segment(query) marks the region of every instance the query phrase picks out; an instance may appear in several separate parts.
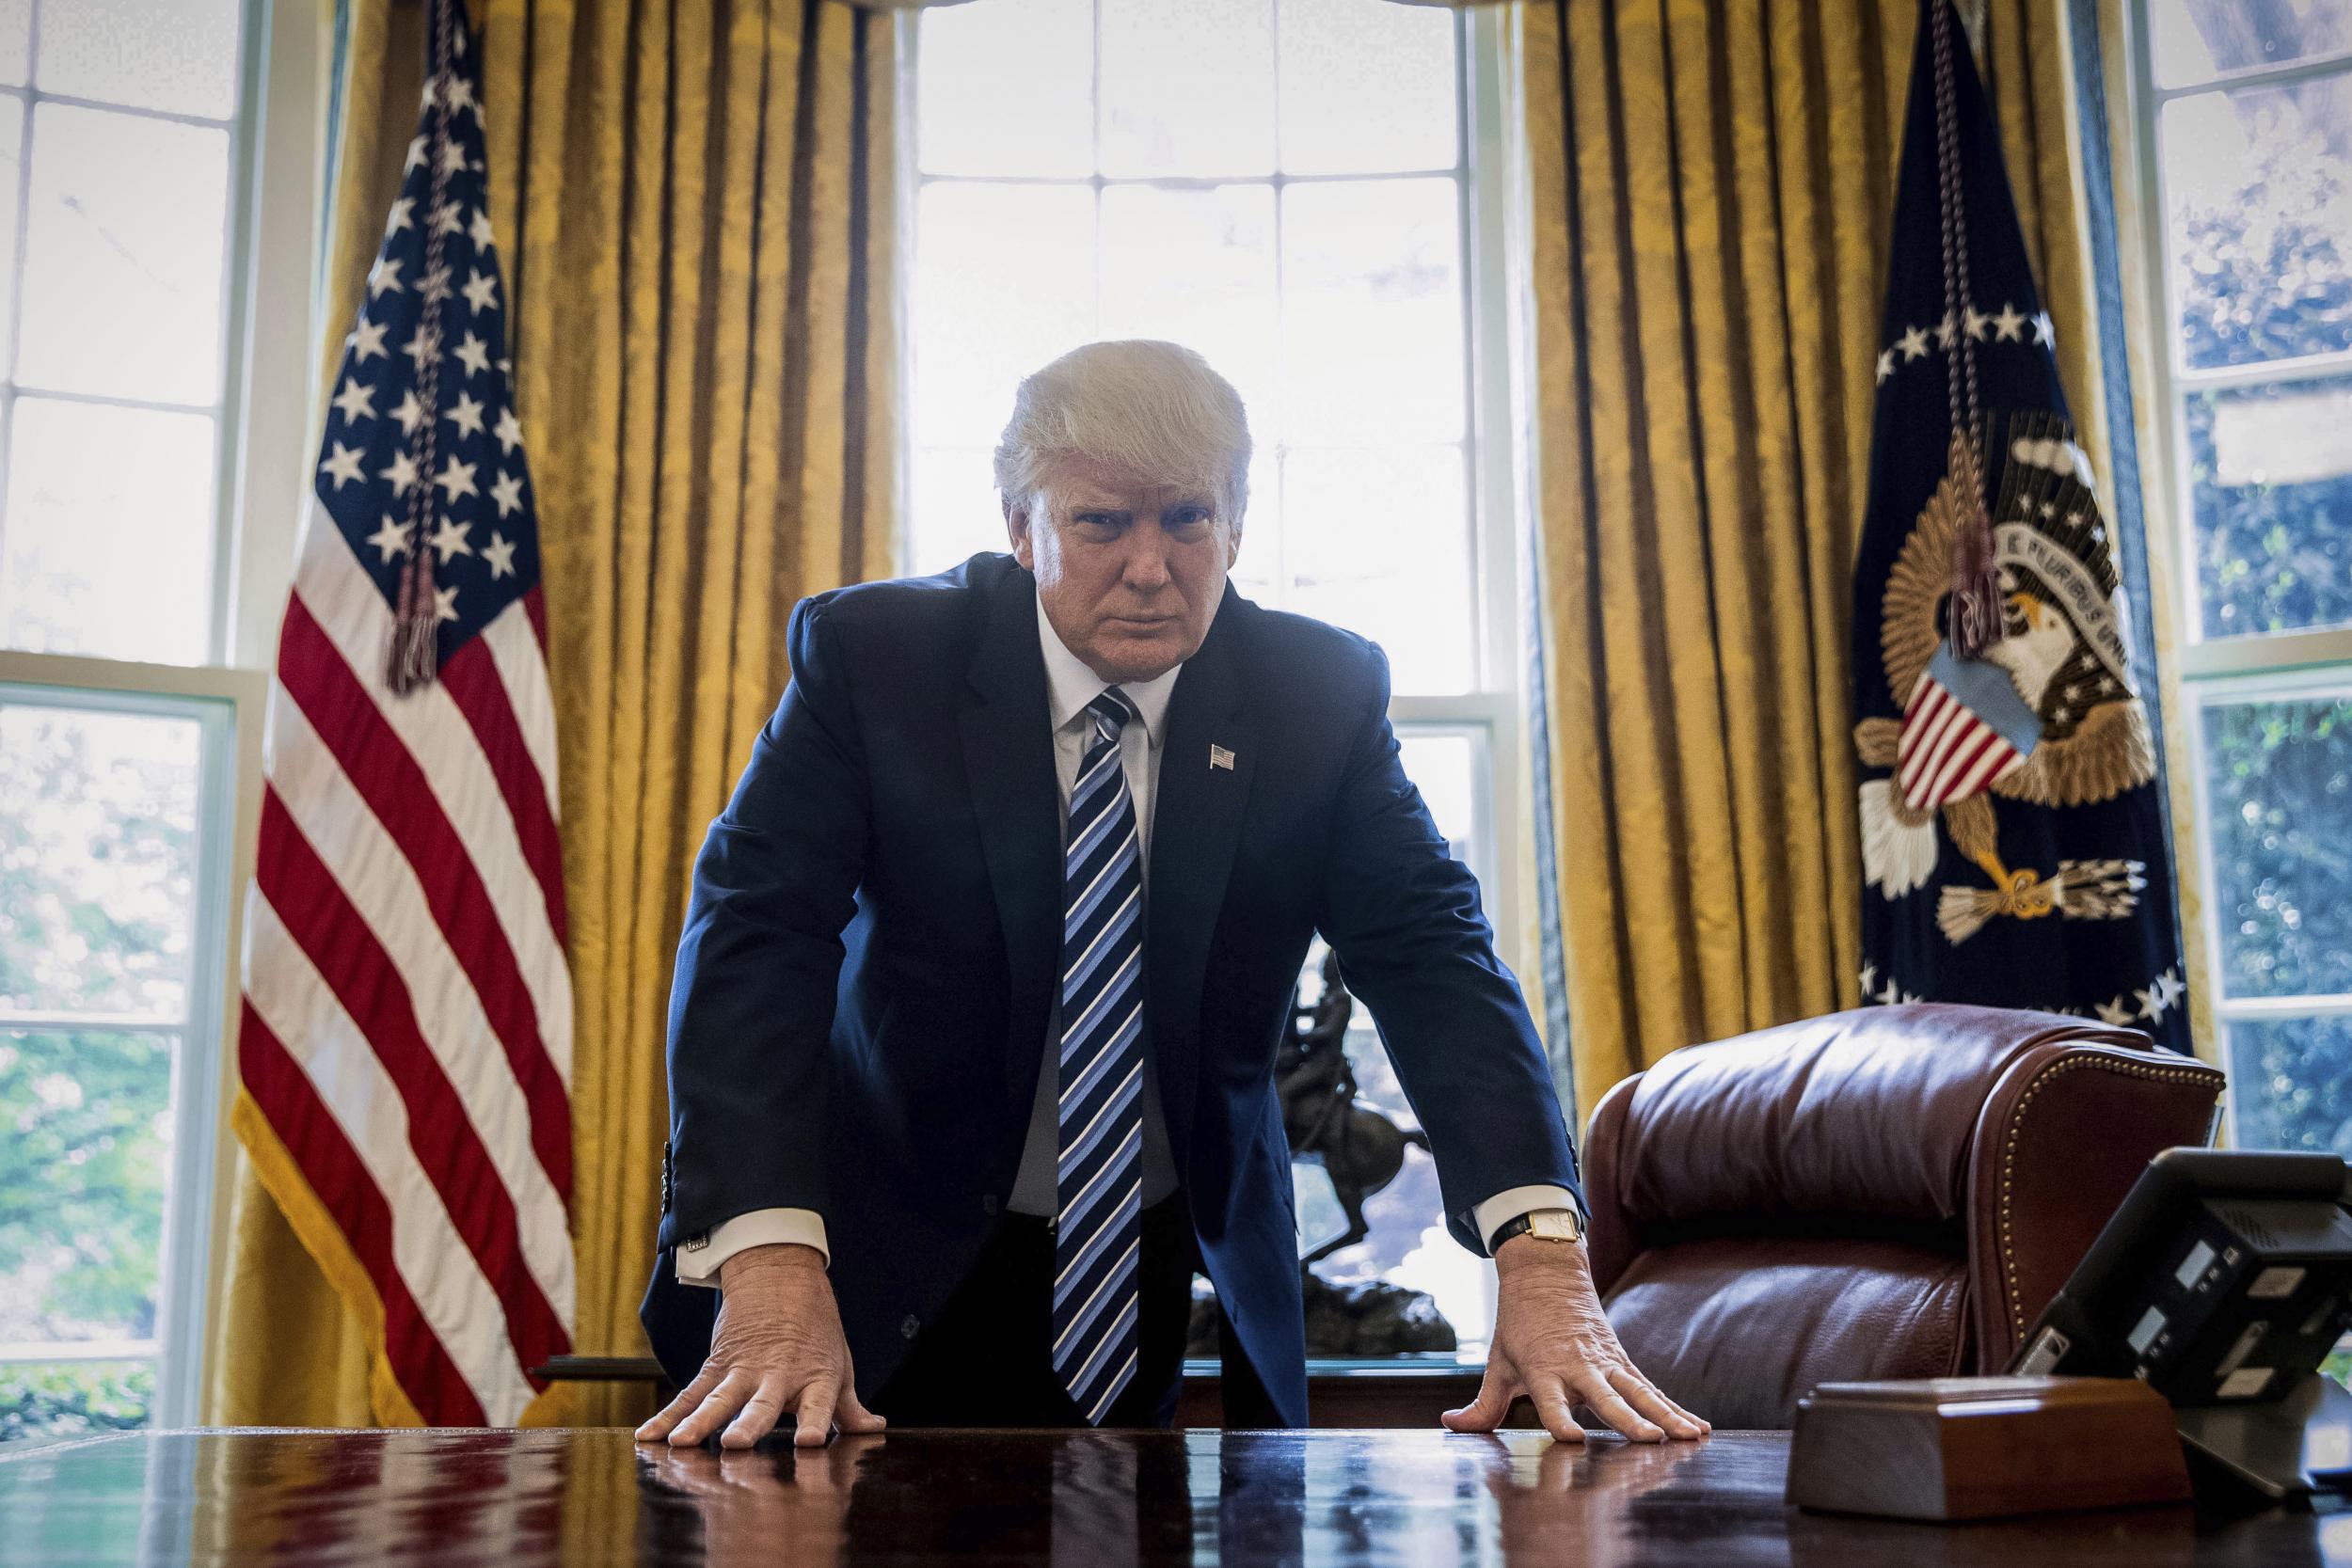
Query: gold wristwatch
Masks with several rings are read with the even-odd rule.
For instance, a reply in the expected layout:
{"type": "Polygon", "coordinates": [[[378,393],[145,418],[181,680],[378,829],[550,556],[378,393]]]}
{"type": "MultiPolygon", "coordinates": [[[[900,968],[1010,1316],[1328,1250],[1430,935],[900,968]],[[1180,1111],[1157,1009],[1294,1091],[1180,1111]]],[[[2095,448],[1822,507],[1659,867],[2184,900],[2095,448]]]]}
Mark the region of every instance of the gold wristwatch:
{"type": "Polygon", "coordinates": [[[1496,1255],[1503,1243],[1521,1234],[1528,1234],[1549,1242],[1574,1243],[1582,1238],[1582,1225],[1578,1212],[1572,1209],[1559,1208],[1536,1211],[1522,1214],[1500,1226],[1488,1241],[1488,1256],[1496,1255]]]}

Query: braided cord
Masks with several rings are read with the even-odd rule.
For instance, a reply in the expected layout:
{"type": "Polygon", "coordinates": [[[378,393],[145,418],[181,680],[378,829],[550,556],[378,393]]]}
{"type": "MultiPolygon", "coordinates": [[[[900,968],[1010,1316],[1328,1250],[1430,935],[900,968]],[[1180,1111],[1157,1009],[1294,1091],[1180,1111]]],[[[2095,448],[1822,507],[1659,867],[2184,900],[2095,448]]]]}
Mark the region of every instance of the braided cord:
{"type": "Polygon", "coordinates": [[[438,379],[445,262],[445,230],[440,220],[448,185],[451,111],[448,100],[456,39],[455,0],[434,0],[431,23],[433,40],[429,84],[434,113],[428,149],[429,184],[425,269],[419,282],[421,304],[417,342],[416,390],[422,414],[410,446],[418,471],[408,497],[408,534],[412,547],[403,577],[387,671],[387,683],[395,692],[408,692],[430,683],[437,670],[437,623],[431,546],[428,536],[438,420],[438,379]]]}
{"type": "Polygon", "coordinates": [[[1941,222],[1947,331],[1952,335],[1952,352],[1947,358],[1947,385],[1951,421],[1976,438],[1979,423],[1979,398],[1972,336],[1966,331],[1966,317],[1972,296],[1969,277],[1963,187],[1961,177],[1948,8],[1939,3],[1932,8],[1941,222]]]}
{"type": "Polygon", "coordinates": [[[1962,488],[1963,510],[1955,542],[1947,636],[1955,655],[1972,658],[2001,638],[2004,629],[1984,475],[1982,442],[1985,436],[1968,315],[1972,309],[1949,8],[1942,0],[1931,5],[1940,220],[1946,308],[1942,329],[1947,354],[1950,472],[1962,488]]]}

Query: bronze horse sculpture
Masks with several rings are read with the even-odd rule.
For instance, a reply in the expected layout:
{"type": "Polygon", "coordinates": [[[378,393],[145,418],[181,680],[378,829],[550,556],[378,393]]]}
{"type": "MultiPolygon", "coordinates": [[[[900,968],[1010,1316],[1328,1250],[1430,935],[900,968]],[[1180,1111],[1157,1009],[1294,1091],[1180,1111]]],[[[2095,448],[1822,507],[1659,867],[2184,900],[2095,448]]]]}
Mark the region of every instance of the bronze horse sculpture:
{"type": "MultiPolygon", "coordinates": [[[[1375,1277],[1338,1285],[1325,1279],[1311,1265],[1366,1238],[1370,1229],[1363,1212],[1365,1199],[1396,1179],[1407,1144],[1430,1147],[1421,1132],[1403,1132],[1390,1117],[1357,1101],[1358,1086],[1343,1045],[1354,1006],[1334,958],[1322,964],[1323,994],[1313,1006],[1302,1006],[1295,990],[1288,1030],[1277,1054],[1276,1085],[1294,1157],[1313,1159],[1325,1167],[1348,1223],[1344,1233],[1318,1247],[1300,1261],[1306,1343],[1310,1356],[1354,1358],[1447,1354],[1457,1349],[1456,1335],[1430,1295],[1375,1277]]],[[[1196,1290],[1186,1354],[1204,1357],[1224,1354],[1217,1303],[1196,1290]]]]}
{"type": "Polygon", "coordinates": [[[1336,955],[1327,953],[1322,965],[1323,995],[1312,1006],[1302,1006],[1294,990],[1290,1032],[1278,1052],[1274,1073],[1293,1158],[1318,1159],[1329,1177],[1347,1221],[1346,1231],[1301,1259],[1303,1268],[1364,1239],[1370,1231],[1362,1211],[1365,1198],[1388,1185],[1402,1168],[1406,1146],[1431,1147],[1422,1131],[1404,1132],[1385,1114],[1357,1102],[1358,1086],[1343,1044],[1354,1004],[1341,975],[1336,955]]]}

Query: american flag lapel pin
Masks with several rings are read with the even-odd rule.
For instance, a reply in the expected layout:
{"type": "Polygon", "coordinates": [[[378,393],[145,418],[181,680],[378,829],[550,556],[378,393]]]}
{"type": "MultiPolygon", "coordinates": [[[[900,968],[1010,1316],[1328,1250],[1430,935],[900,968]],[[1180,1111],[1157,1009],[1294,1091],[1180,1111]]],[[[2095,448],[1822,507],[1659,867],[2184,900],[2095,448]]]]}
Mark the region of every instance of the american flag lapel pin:
{"type": "Polygon", "coordinates": [[[1228,770],[1234,770],[1234,754],[1230,749],[1213,744],[1210,749],[1210,766],[1212,769],[1222,768],[1228,770]]]}

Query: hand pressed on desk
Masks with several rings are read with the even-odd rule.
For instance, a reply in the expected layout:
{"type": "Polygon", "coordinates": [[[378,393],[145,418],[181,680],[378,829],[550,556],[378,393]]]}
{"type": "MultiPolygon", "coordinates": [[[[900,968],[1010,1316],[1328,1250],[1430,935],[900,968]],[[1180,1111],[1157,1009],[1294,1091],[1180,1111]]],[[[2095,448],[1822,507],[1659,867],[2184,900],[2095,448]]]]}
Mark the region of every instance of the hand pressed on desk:
{"type": "Polygon", "coordinates": [[[1500,1295],[1494,1334],[1481,1392],[1471,1405],[1444,1414],[1443,1424],[1454,1432],[1492,1432],[1502,1423],[1518,1394],[1529,1396],[1546,1430],[1557,1440],[1582,1440],[1584,1432],[1572,1414],[1574,1405],[1584,1404],[1622,1435],[1638,1442],[1698,1438],[1712,1429],[1665,1397],[1633,1366],[1613,1334],[1592,1283],[1583,1244],[1522,1236],[1504,1243],[1496,1255],[1500,1295]]]}
{"type": "Polygon", "coordinates": [[[824,1445],[835,1422],[845,1433],[879,1433],[886,1422],[862,1406],[855,1390],[850,1352],[820,1253],[801,1244],[773,1244],[748,1248],[722,1265],[723,1298],[708,1355],[700,1372],[670,1404],[636,1431],[637,1440],[698,1446],[725,1422],[722,1447],[748,1449],[770,1433],[788,1407],[797,1415],[796,1446],[824,1445]]]}

